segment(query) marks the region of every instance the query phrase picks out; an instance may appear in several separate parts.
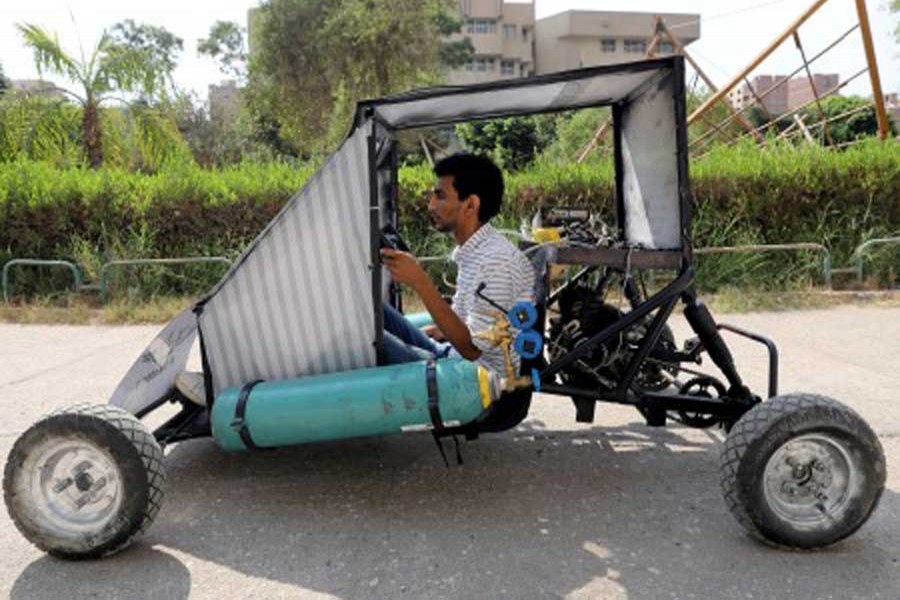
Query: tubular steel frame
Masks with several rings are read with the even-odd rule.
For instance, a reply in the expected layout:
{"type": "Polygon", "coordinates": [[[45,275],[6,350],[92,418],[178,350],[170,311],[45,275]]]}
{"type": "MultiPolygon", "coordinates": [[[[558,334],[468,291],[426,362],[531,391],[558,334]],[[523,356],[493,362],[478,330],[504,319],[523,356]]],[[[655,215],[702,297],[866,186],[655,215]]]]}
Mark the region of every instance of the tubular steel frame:
{"type": "MultiPolygon", "coordinates": [[[[760,127],[747,132],[762,143],[761,134],[775,123],[813,104],[817,106],[821,119],[817,124],[809,126],[809,130],[821,127],[829,147],[835,147],[827,124],[850,115],[843,115],[827,119],[819,101],[834,93],[865,72],[869,72],[880,139],[885,140],[889,136],[890,127],[883,97],[880,78],[865,0],[855,0],[857,21],[849,30],[808,61],[799,33],[800,27],[829,0],[817,0],[792,23],[723,88],[717,90],[712,86],[715,93],[690,115],[688,125],[702,118],[717,102],[723,102],[732,114],[720,124],[693,141],[691,147],[703,143],[701,149],[706,147],[713,136],[720,134],[723,126],[736,119],[743,121],[743,113],[755,105],[768,112],[763,100],[768,94],[785,84],[801,71],[805,71],[814,97],[812,101],[786,114],[773,117],[769,115],[769,121],[760,127]],[[790,75],[762,94],[758,94],[751,84],[746,83],[754,97],[754,101],[736,112],[724,97],[742,81],[747,81],[747,76],[790,37],[793,37],[803,64],[790,75]],[[821,95],[816,87],[810,65],[842,41],[856,28],[860,29],[866,60],[866,68],[856,73],[847,81],[821,95]]],[[[729,146],[737,140],[730,140],[729,146]]]]}
{"type": "MultiPolygon", "coordinates": [[[[645,414],[663,414],[667,411],[697,413],[717,417],[726,423],[735,421],[760,400],[742,385],[732,386],[726,398],[710,398],[681,394],[642,391],[635,383],[640,367],[649,356],[660,337],[669,317],[680,300],[689,306],[697,302],[693,290],[694,274],[693,267],[682,268],[677,278],[653,296],[633,304],[632,310],[610,326],[597,333],[560,358],[549,364],[539,372],[541,384],[540,392],[580,399],[584,401],[607,402],[634,406],[645,414]],[[550,382],[568,366],[603,344],[647,319],[657,311],[635,354],[630,359],[623,376],[614,390],[588,389],[550,382]]],[[[769,375],[768,398],[777,394],[778,365],[777,350],[773,342],[767,338],[730,325],[715,324],[716,329],[727,330],[765,345],[769,353],[769,375]]],[[[574,279],[585,276],[592,270],[588,268],[581,271],[574,279]]],[[[547,299],[547,306],[556,300],[558,292],[547,299]]],[[[700,351],[707,340],[702,339],[702,332],[696,331],[701,337],[700,351]]]]}
{"type": "MultiPolygon", "coordinates": [[[[684,57],[713,93],[687,120],[688,126],[699,120],[709,123],[710,129],[689,143],[691,148],[705,149],[716,137],[732,145],[749,134],[761,145],[766,145],[764,132],[776,123],[814,104],[818,107],[820,121],[807,127],[810,132],[821,127],[827,147],[835,147],[829,127],[830,123],[851,115],[845,114],[827,119],[820,101],[833,94],[865,72],[869,72],[872,88],[879,136],[883,141],[889,136],[890,128],[881,89],[881,85],[868,16],[864,0],[855,0],[858,20],[850,29],[809,60],[799,36],[799,28],[829,0],[815,0],[812,4],[725,86],[719,89],[704,72],[669,28],[662,17],[657,16],[645,55],[651,59],[664,36],[670,41],[677,53],[684,57]],[[855,29],[860,29],[866,60],[866,68],[851,76],[849,80],[823,93],[817,89],[810,65],[841,42],[855,29]],[[802,62],[801,66],[771,88],[761,94],[746,80],[750,73],[787,40],[792,37],[802,62]],[[769,113],[764,101],[765,97],[784,85],[799,73],[805,71],[814,99],[785,115],[774,116],[769,113]],[[742,82],[746,82],[754,101],[739,109],[734,108],[725,96],[742,82]],[[769,121],[757,128],[753,127],[744,114],[755,105],[761,108],[769,121]],[[728,117],[719,123],[710,122],[707,117],[709,110],[721,101],[729,112],[728,117]],[[745,132],[731,138],[727,125],[736,121],[745,132]]],[[[613,121],[609,117],[598,127],[588,144],[579,152],[576,162],[581,163],[601,142],[613,121]]],[[[708,152],[697,157],[702,159],[708,152]]],[[[797,126],[796,121],[789,129],[797,126]]]]}

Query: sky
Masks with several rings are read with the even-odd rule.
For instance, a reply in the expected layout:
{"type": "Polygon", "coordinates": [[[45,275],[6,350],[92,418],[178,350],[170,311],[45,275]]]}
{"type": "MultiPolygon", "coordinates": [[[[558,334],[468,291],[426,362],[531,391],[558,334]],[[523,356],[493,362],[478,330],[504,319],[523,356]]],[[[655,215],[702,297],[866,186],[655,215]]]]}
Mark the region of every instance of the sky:
{"type": "MultiPolygon", "coordinates": [[[[64,46],[72,52],[78,53],[79,39],[87,52],[92,48],[103,29],[127,18],[164,27],[183,39],[185,47],[174,75],[177,86],[194,90],[200,99],[205,99],[208,86],[225,79],[212,60],[196,55],[197,40],[207,35],[210,27],[216,20],[233,20],[245,25],[248,9],[259,4],[259,0],[29,0],[4,0],[0,5],[0,63],[9,79],[32,79],[38,76],[31,53],[23,44],[14,24],[23,22],[34,23],[57,33],[64,46]]],[[[690,53],[717,85],[722,85],[734,76],[811,4],[812,0],[632,0],[626,3],[606,0],[536,0],[535,12],[538,19],[570,9],[592,10],[695,13],[701,15],[701,39],[688,47],[690,53]]],[[[887,10],[888,0],[866,0],[884,92],[900,92],[900,44],[895,43],[893,35],[898,19],[887,10]]],[[[799,30],[808,58],[842,35],[856,20],[855,0],[830,0],[799,30]]],[[[814,71],[839,73],[843,79],[866,66],[859,32],[854,32],[839,46],[816,63],[814,71]]],[[[755,73],[787,74],[800,66],[799,54],[789,39],[755,73]]],[[[871,87],[867,76],[861,76],[848,86],[845,93],[871,95],[871,87]]],[[[62,85],[62,80],[50,78],[62,85]]]]}

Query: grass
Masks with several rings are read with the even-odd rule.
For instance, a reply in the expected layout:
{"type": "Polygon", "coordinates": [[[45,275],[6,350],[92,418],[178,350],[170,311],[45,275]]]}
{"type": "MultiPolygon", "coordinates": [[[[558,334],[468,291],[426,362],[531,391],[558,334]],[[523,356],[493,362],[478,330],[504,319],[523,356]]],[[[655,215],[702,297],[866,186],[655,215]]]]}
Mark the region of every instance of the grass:
{"type": "Polygon", "coordinates": [[[846,305],[891,308],[900,307],[900,293],[895,291],[867,292],[837,292],[808,290],[804,291],[752,292],[737,288],[725,288],[721,292],[707,296],[701,294],[701,298],[716,314],[735,313],[794,311],[802,310],[823,309],[846,305]]]}
{"type": "MultiPolygon", "coordinates": [[[[163,296],[140,300],[115,300],[104,306],[94,297],[71,294],[63,297],[33,299],[0,304],[0,322],[23,324],[66,325],[121,325],[164,324],[193,303],[196,298],[163,296]]],[[[701,298],[715,314],[825,309],[845,305],[890,308],[900,307],[900,291],[860,292],[834,292],[819,290],[768,292],[751,292],[737,288],[726,288],[715,294],[701,294],[701,298]]],[[[404,309],[408,314],[425,310],[418,298],[407,294],[404,298],[404,309]]]]}
{"type": "Polygon", "coordinates": [[[190,297],[154,297],[138,301],[125,299],[112,301],[103,306],[97,298],[75,294],[71,294],[63,297],[51,298],[37,298],[26,301],[19,301],[8,303],[0,303],[0,321],[9,323],[26,324],[70,325],[119,325],[164,324],[193,303],[196,298],[190,297]]]}
{"type": "MultiPolygon", "coordinates": [[[[313,172],[316,164],[248,163],[208,171],[191,164],[175,165],[150,175],[113,167],[96,170],[59,168],[48,162],[21,159],[0,164],[0,266],[13,257],[63,258],[78,263],[87,281],[96,283],[101,265],[115,259],[187,256],[224,256],[233,260],[313,172]]],[[[867,239],[900,235],[900,143],[869,141],[838,153],[811,146],[778,145],[763,152],[751,145],[721,148],[691,165],[694,205],[692,225],[694,247],[815,241],[829,247],[835,268],[849,265],[855,247],[867,239]]],[[[114,323],[161,322],[183,305],[176,299],[201,294],[223,275],[221,264],[116,268],[109,272],[108,289],[113,297],[128,298],[103,307],[75,297],[49,295],[72,285],[70,273],[60,269],[16,268],[11,282],[14,293],[37,297],[21,308],[3,308],[5,320],[56,322],[95,320],[114,323]]],[[[698,255],[697,288],[716,294],[737,310],[774,309],[799,303],[804,291],[822,283],[822,256],[814,252],[772,252],[761,254],[698,255]],[[730,291],[734,288],[765,291],[764,295],[730,291]]],[[[609,162],[575,165],[538,161],[531,168],[507,175],[507,199],[497,225],[515,229],[542,204],[590,207],[612,224],[613,177],[609,162]]],[[[431,231],[422,199],[434,180],[428,166],[414,165],[399,169],[401,232],[418,256],[442,255],[451,249],[448,238],[431,231]]],[[[865,272],[872,284],[885,289],[896,287],[900,270],[900,245],[884,245],[866,253],[865,272]]],[[[428,271],[438,280],[444,265],[433,262],[428,271]]],[[[835,285],[845,285],[844,278],[836,277],[835,285]]]]}

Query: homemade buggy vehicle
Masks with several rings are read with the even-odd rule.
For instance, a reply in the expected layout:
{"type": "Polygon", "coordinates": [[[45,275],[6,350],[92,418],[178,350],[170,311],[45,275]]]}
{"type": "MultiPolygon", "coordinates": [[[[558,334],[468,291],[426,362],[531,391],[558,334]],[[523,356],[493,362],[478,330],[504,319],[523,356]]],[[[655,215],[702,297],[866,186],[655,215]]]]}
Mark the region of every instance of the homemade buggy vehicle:
{"type": "Polygon", "coordinates": [[[716,322],[694,292],[683,60],[673,57],[472,86],[426,89],[361,103],[345,143],[249,246],[225,277],[202,300],[169,323],[129,370],[107,405],[80,405],[48,415],[23,434],[11,450],[4,476],[5,501],[12,519],[25,536],[44,551],[63,558],[99,557],[120,550],[151,524],[163,499],[163,445],[210,435],[226,450],[252,450],[348,437],[430,429],[437,440],[450,435],[476,436],[512,428],[526,417],[533,391],[572,398],[578,422],[592,422],[598,400],[633,405],[652,427],[674,420],[695,428],[721,425],[729,433],[721,453],[721,484],[729,509],[750,533],[771,544],[803,548],[825,546],[850,535],[866,521],[879,500],[886,479],[883,452],[873,432],[854,411],[833,400],[810,394],[777,395],[776,347],[764,337],[716,322]],[[380,264],[380,246],[400,243],[390,229],[398,225],[396,131],[480,119],[594,107],[612,107],[614,140],[616,225],[608,236],[588,227],[575,236],[572,213],[547,216],[571,227],[563,239],[525,249],[540,268],[536,305],[492,306],[490,281],[479,289],[483,310],[495,311],[496,326],[480,334],[505,349],[515,347],[524,359],[520,370],[496,374],[458,358],[381,367],[384,303],[400,307],[400,295],[380,264]],[[770,384],[760,397],[744,384],[720,331],[724,330],[763,343],[769,351],[770,384]],[[198,337],[206,386],[205,407],[188,401],[172,385],[198,337]],[[696,336],[678,348],[665,322],[679,302],[696,336]],[[547,264],[573,265],[580,270],[556,291],[547,290],[547,264]],[[661,290],[648,295],[639,284],[641,272],[667,269],[673,277],[661,290]],[[179,407],[176,415],[152,432],[139,420],[170,402],[179,407]],[[715,377],[689,368],[706,354],[721,374],[715,377]],[[620,288],[630,307],[624,311],[607,301],[607,290],[620,288]]]}

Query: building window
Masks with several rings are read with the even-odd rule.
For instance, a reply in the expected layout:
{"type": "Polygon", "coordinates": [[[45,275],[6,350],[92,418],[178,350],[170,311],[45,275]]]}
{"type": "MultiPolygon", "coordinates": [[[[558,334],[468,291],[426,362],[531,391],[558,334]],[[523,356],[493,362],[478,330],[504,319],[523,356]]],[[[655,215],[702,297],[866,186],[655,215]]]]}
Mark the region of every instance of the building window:
{"type": "Polygon", "coordinates": [[[661,41],[658,46],[659,53],[672,54],[674,51],[674,47],[672,43],[665,41],[661,41]]]}
{"type": "Polygon", "coordinates": [[[528,41],[528,30],[527,28],[523,26],[522,29],[522,39],[523,43],[528,41]]]}
{"type": "Polygon", "coordinates": [[[517,26],[513,24],[505,24],[503,27],[504,37],[507,39],[515,39],[517,35],[517,26]]]}
{"type": "Polygon", "coordinates": [[[495,62],[493,58],[476,58],[474,61],[474,70],[480,72],[491,71],[495,71],[495,62]]]}
{"type": "Polygon", "coordinates": [[[469,19],[466,24],[466,33],[473,34],[492,34],[496,33],[496,21],[488,19],[469,19]]]}
{"type": "Polygon", "coordinates": [[[507,61],[505,60],[501,62],[501,75],[515,75],[515,63],[512,61],[507,61]]]}
{"type": "Polygon", "coordinates": [[[647,45],[645,40],[641,39],[626,39],[624,42],[624,48],[625,52],[630,53],[646,53],[647,45]]]}
{"type": "Polygon", "coordinates": [[[465,70],[468,71],[474,71],[475,65],[474,67],[474,63],[470,60],[465,63],[465,70]]]}
{"type": "Polygon", "coordinates": [[[602,52],[607,53],[611,53],[616,52],[616,48],[617,44],[615,39],[601,39],[601,46],[602,52]]]}

